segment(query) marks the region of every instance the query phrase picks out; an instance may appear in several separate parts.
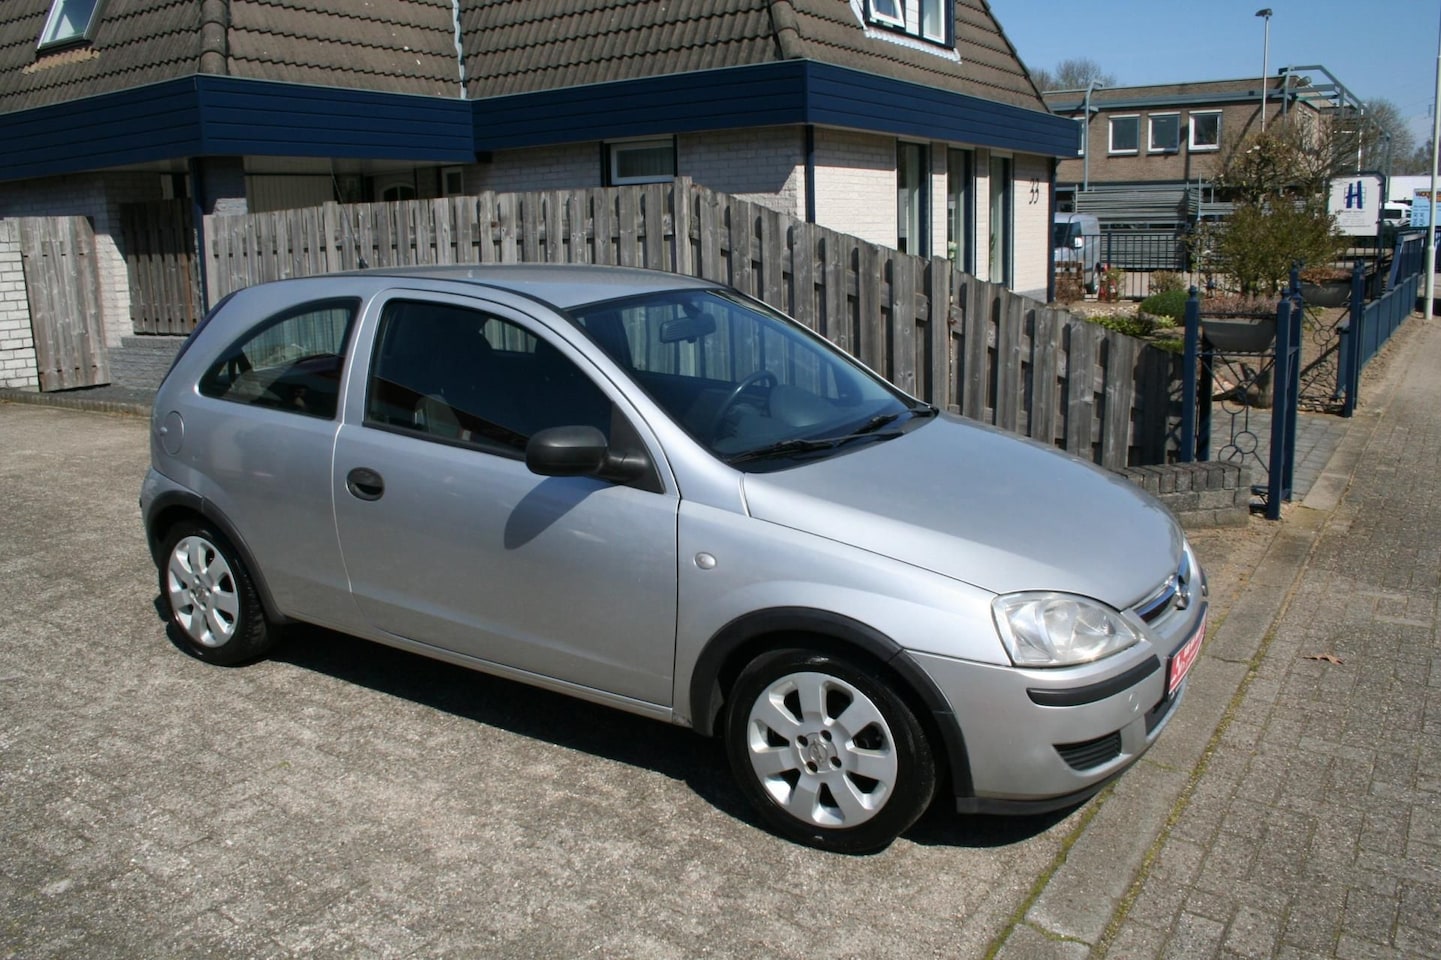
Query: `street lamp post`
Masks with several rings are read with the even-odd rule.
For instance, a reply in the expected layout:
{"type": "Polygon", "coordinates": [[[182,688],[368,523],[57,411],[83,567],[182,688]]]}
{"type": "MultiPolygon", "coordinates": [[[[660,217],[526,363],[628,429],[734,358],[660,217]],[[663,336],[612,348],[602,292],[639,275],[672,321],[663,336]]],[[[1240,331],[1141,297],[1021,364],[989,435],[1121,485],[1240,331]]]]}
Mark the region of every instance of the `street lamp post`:
{"type": "Polygon", "coordinates": [[[1435,271],[1436,267],[1437,167],[1441,160],[1441,26],[1438,26],[1438,46],[1436,76],[1436,95],[1433,104],[1433,123],[1432,150],[1430,164],[1430,189],[1425,259],[1426,278],[1425,291],[1425,316],[1429,322],[1435,315],[1436,302],[1435,271]]]}
{"type": "Polygon", "coordinates": [[[1271,8],[1264,8],[1257,11],[1255,16],[1263,18],[1265,22],[1265,27],[1263,47],[1263,70],[1261,78],[1262,90],[1260,130],[1264,132],[1266,127],[1267,99],[1267,87],[1269,71],[1269,24],[1273,12],[1271,8]]]}

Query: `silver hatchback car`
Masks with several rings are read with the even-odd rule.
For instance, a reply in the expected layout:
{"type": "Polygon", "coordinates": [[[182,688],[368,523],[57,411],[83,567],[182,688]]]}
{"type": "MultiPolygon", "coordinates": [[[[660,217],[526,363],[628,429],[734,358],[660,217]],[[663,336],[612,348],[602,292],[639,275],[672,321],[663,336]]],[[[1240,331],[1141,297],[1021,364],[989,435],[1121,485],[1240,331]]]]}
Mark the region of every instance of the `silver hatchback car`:
{"type": "Polygon", "coordinates": [[[846,853],[884,848],[944,792],[962,813],[1039,812],[1080,802],[1137,760],[1174,711],[1205,632],[1206,580],[1173,517],[1130,483],[1070,456],[943,412],[909,397],[803,326],[722,285],[666,274],[596,266],[472,266],[364,272],[262,284],[227,297],[192,334],[157,394],[142,512],[170,621],[197,658],[230,665],[262,657],[285,622],[307,622],[721,736],[739,786],[770,827],[796,841],[846,853]]]}

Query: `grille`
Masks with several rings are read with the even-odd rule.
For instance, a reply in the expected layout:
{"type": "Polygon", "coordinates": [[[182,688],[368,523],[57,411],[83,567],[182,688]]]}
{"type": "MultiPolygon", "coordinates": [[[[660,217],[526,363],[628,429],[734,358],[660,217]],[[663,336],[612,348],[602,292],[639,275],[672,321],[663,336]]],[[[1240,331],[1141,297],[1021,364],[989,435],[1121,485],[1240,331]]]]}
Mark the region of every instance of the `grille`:
{"type": "Polygon", "coordinates": [[[1055,749],[1068,765],[1077,770],[1082,771],[1099,766],[1119,756],[1122,748],[1120,731],[1092,740],[1074,744],[1056,745],[1055,749]]]}
{"type": "Polygon", "coordinates": [[[1170,577],[1152,594],[1133,608],[1137,615],[1146,623],[1151,623],[1159,619],[1169,611],[1178,607],[1183,609],[1190,604],[1193,573],[1188,553],[1183,553],[1180,565],[1175,573],[1170,577]]]}

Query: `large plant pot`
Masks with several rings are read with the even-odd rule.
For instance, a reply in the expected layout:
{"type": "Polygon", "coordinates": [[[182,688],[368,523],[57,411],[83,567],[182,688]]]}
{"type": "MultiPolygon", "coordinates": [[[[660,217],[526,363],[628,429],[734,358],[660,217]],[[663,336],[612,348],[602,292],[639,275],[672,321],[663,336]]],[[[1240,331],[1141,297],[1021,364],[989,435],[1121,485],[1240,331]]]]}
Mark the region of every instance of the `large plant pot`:
{"type": "Polygon", "coordinates": [[[1320,283],[1301,282],[1300,287],[1302,297],[1307,304],[1323,307],[1339,307],[1346,304],[1351,295],[1352,283],[1351,279],[1324,281],[1320,283]]]}
{"type": "Polygon", "coordinates": [[[1276,322],[1274,317],[1260,318],[1201,318],[1202,335],[1217,352],[1224,354],[1252,354],[1270,352],[1276,336],[1276,322]]]}

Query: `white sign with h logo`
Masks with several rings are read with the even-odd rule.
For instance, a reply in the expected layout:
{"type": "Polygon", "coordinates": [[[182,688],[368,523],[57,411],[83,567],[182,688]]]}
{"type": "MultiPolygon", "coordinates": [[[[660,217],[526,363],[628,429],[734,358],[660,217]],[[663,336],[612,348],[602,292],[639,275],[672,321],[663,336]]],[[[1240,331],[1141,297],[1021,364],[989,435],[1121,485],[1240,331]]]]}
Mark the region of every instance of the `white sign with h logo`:
{"type": "Polygon", "coordinates": [[[1381,209],[1385,195],[1383,175],[1366,173],[1334,178],[1331,182],[1328,211],[1335,216],[1338,230],[1345,235],[1374,237],[1378,234],[1381,209]]]}

